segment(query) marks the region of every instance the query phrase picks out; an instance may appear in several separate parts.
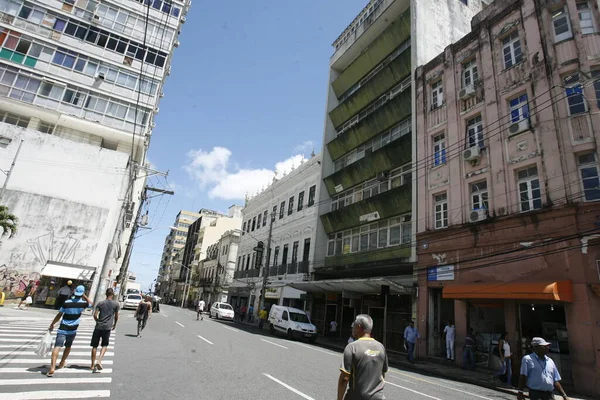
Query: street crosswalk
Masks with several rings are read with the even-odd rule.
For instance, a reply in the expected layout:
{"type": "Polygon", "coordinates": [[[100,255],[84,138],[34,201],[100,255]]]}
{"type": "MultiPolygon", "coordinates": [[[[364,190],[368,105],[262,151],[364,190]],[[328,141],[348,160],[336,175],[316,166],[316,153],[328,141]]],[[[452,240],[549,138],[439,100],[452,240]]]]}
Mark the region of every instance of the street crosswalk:
{"type": "MultiPolygon", "coordinates": [[[[110,344],[104,358],[102,371],[91,373],[91,351],[90,342],[95,324],[94,320],[89,316],[83,316],[65,368],[57,369],[53,377],[45,376],[50,366],[50,355],[44,358],[34,354],[39,342],[49,326],[49,320],[5,319],[0,322],[0,400],[28,400],[110,398],[110,386],[112,378],[115,343],[115,333],[111,333],[110,344]]],[[[52,336],[54,341],[56,334],[56,329],[52,336]]],[[[57,364],[60,360],[61,352],[57,364]]]]}

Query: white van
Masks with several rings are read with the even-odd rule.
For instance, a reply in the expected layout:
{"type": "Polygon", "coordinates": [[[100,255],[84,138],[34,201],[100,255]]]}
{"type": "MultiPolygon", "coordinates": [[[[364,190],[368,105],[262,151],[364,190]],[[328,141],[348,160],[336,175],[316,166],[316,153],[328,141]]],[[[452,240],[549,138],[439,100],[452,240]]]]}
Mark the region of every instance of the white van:
{"type": "Polygon", "coordinates": [[[270,311],[268,320],[271,333],[273,334],[276,332],[285,333],[288,338],[305,338],[312,342],[316,341],[317,335],[317,328],[311,322],[307,314],[303,311],[295,308],[273,305],[270,311]]]}

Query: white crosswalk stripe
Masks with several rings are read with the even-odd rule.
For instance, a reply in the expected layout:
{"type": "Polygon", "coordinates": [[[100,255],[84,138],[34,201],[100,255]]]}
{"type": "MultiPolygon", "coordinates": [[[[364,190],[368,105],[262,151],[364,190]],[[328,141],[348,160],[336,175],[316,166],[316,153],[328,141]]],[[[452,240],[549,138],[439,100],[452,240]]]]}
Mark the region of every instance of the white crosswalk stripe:
{"type": "MultiPolygon", "coordinates": [[[[91,351],[90,344],[95,324],[92,318],[83,316],[65,369],[57,369],[53,377],[45,376],[50,366],[50,355],[43,359],[34,353],[43,335],[48,331],[49,321],[0,318],[0,400],[22,400],[107,398],[111,395],[108,387],[112,381],[113,364],[115,344],[115,331],[111,333],[110,344],[103,361],[104,370],[93,373],[89,370],[91,362],[91,351]]],[[[56,338],[57,324],[52,334],[52,341],[56,338]]],[[[61,351],[58,361],[60,363],[61,351]]]]}

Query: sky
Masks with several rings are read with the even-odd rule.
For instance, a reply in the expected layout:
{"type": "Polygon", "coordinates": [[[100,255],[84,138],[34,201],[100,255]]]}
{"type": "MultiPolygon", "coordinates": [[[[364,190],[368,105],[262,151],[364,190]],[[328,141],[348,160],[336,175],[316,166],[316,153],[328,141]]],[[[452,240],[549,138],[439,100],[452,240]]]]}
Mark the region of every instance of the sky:
{"type": "Polygon", "coordinates": [[[179,210],[197,211],[204,208],[225,212],[233,204],[243,205],[246,193],[254,194],[278,176],[290,171],[313,151],[321,152],[326,100],[329,60],[333,52],[331,44],[365,6],[369,0],[262,0],[258,1],[226,0],[203,2],[195,0],[179,37],[181,43],[174,53],[171,75],[167,77],[147,160],[156,170],[168,172],[167,178],[153,176],[148,178],[147,185],[174,190],[176,195],[153,197],[148,204],[149,227],[140,231],[134,245],[129,271],[135,272],[145,291],[149,289],[157,274],[165,238],[179,210]]]}

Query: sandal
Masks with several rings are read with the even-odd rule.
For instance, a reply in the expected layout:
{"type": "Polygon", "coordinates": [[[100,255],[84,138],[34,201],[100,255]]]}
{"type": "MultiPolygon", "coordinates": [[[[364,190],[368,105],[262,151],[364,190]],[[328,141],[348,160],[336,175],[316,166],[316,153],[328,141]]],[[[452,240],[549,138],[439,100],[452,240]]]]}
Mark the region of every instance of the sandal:
{"type": "Polygon", "coordinates": [[[100,371],[104,369],[103,368],[101,364],[99,363],[97,363],[95,367],[96,368],[100,371]]]}
{"type": "Polygon", "coordinates": [[[48,371],[46,374],[47,377],[53,377],[54,371],[48,371]]]}

